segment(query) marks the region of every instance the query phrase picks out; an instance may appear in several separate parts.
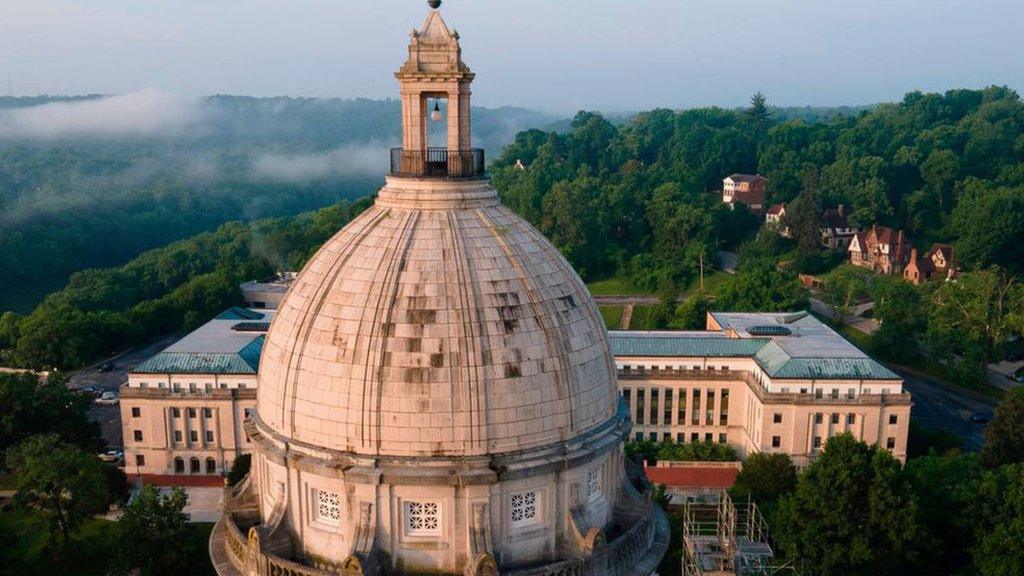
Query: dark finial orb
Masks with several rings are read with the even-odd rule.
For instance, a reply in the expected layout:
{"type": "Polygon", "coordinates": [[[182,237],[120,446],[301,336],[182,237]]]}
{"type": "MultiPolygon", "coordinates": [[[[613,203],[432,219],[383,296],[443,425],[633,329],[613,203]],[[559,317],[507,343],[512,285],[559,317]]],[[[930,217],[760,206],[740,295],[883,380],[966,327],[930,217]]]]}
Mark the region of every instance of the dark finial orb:
{"type": "Polygon", "coordinates": [[[437,9],[441,6],[442,2],[442,0],[428,0],[427,5],[432,9],[437,9]]]}

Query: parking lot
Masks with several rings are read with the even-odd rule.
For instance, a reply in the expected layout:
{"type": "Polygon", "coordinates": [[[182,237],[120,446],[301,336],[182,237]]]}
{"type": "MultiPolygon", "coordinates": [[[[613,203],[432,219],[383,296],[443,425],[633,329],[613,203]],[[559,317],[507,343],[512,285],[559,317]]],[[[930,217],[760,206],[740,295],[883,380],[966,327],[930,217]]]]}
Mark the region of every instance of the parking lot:
{"type": "MultiPolygon", "coordinates": [[[[71,375],[69,385],[72,389],[82,390],[86,388],[92,388],[102,392],[118,392],[121,385],[127,381],[127,375],[130,370],[176,341],[178,337],[167,337],[146,345],[132,349],[112,359],[78,371],[71,375]],[[109,361],[113,366],[108,370],[102,370],[101,366],[109,361]]],[[[109,448],[123,450],[123,442],[119,404],[100,404],[93,402],[89,411],[90,418],[100,423],[103,438],[109,448]]]]}

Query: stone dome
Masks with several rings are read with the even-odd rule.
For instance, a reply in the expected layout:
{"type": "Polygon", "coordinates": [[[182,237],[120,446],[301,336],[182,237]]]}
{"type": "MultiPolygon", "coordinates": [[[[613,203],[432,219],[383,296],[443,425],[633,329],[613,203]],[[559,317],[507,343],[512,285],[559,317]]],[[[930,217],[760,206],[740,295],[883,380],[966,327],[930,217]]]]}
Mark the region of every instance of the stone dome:
{"type": "Polygon", "coordinates": [[[374,206],[352,221],[322,247],[299,274],[279,308],[265,341],[259,373],[258,412],[261,422],[292,441],[314,447],[366,455],[405,456],[467,456],[516,452],[567,441],[614,418],[618,399],[614,367],[602,318],[582,281],[558,251],[538,231],[501,204],[486,180],[413,179],[389,177],[374,206]]]}

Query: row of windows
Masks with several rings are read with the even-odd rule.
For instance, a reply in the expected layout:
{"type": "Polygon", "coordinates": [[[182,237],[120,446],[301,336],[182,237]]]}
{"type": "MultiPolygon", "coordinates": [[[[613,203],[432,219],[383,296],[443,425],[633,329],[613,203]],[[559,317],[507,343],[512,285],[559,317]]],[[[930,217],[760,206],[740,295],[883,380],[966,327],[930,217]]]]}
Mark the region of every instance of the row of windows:
{"type": "MultiPolygon", "coordinates": [[[[427,501],[404,501],[404,510],[406,534],[414,536],[440,535],[441,527],[440,503],[427,501]]],[[[509,520],[513,526],[523,526],[539,520],[539,496],[535,490],[511,495],[509,501],[509,520]]],[[[339,493],[316,489],[314,515],[317,522],[337,526],[341,523],[341,505],[339,493]]],[[[601,479],[601,469],[596,467],[588,471],[585,487],[588,498],[594,498],[600,493],[601,479]]]]}
{"type": "Polygon", "coordinates": [[[716,389],[707,389],[706,394],[702,394],[702,389],[694,388],[688,396],[686,389],[663,388],[635,389],[624,388],[622,392],[623,397],[630,409],[634,424],[641,425],[685,426],[688,421],[691,426],[706,425],[724,425],[728,424],[729,402],[729,389],[722,389],[717,415],[715,411],[716,389]],[[649,402],[646,400],[649,391],[649,402]],[[688,414],[688,398],[690,410],[688,414]]]}
{"type": "MultiPolygon", "coordinates": [[[[180,392],[184,389],[181,382],[175,382],[170,385],[173,392],[180,392]]],[[[188,383],[187,390],[191,393],[195,393],[201,390],[196,383],[188,383]]],[[[215,388],[213,383],[208,382],[203,384],[203,392],[212,392],[215,388]]],[[[167,388],[167,384],[163,382],[157,382],[155,386],[159,389],[167,388]]],[[[150,386],[148,382],[143,381],[138,383],[140,388],[147,388],[150,386]]],[[[220,382],[219,389],[229,389],[229,383],[220,382]]],[[[237,383],[237,389],[247,389],[247,383],[237,383]]]]}
{"type": "MultiPolygon", "coordinates": [[[[846,425],[853,425],[856,420],[856,414],[852,413],[848,413],[846,416],[846,425]]],[[[822,424],[824,420],[824,413],[814,413],[814,424],[822,424]]],[[[835,413],[830,414],[830,420],[831,424],[839,424],[841,414],[835,413]]],[[[898,422],[898,415],[894,414],[890,414],[888,418],[888,425],[896,425],[898,422]]],[[[773,418],[773,423],[782,423],[783,419],[781,413],[774,413],[773,418]]]]}
{"type": "MultiPolygon", "coordinates": [[[[207,443],[214,443],[214,432],[210,430],[206,430],[204,433],[204,441],[207,443]]],[[[195,430],[189,430],[189,438],[192,443],[199,442],[199,431],[195,430]]],[[[133,438],[135,442],[142,442],[144,438],[142,430],[133,430],[133,438]]],[[[176,430],[173,432],[174,442],[179,443],[183,442],[183,434],[181,430],[176,430]]]]}
{"type": "MultiPolygon", "coordinates": [[[[693,443],[702,442],[701,433],[695,432],[691,432],[689,442],[693,443]]],[[[682,444],[686,443],[686,433],[676,433],[674,441],[678,444],[682,444]]],[[[703,442],[715,442],[715,434],[710,432],[703,433],[703,442]]],[[[722,444],[727,443],[727,433],[717,433],[717,443],[722,444]]],[[[649,432],[647,437],[649,440],[657,442],[659,439],[659,433],[655,432],[649,432]]],[[[672,433],[664,432],[661,435],[661,441],[672,441],[673,437],[672,433]]],[[[644,432],[636,432],[634,437],[636,441],[644,441],[644,432]]]]}

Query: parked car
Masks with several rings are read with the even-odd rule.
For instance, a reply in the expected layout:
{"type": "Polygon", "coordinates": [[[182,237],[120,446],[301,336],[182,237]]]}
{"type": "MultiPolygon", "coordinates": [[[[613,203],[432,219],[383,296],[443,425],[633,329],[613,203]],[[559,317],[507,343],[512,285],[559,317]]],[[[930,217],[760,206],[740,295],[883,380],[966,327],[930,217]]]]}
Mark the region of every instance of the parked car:
{"type": "Polygon", "coordinates": [[[108,361],[100,365],[99,372],[110,372],[116,368],[116,364],[112,361],[108,361]]]}
{"type": "Polygon", "coordinates": [[[98,391],[96,388],[90,386],[90,387],[81,388],[80,393],[84,395],[95,396],[96,396],[98,391]]]}
{"type": "Polygon", "coordinates": [[[118,393],[108,391],[103,393],[95,402],[98,404],[109,404],[107,405],[117,404],[119,401],[118,393]]]}
{"type": "Polygon", "coordinates": [[[1023,383],[1024,383],[1024,367],[1022,367],[1015,372],[1013,376],[1013,379],[1018,382],[1023,383]]]}
{"type": "Polygon", "coordinates": [[[112,449],[97,455],[101,460],[105,462],[120,462],[124,457],[123,451],[112,449]]]}

